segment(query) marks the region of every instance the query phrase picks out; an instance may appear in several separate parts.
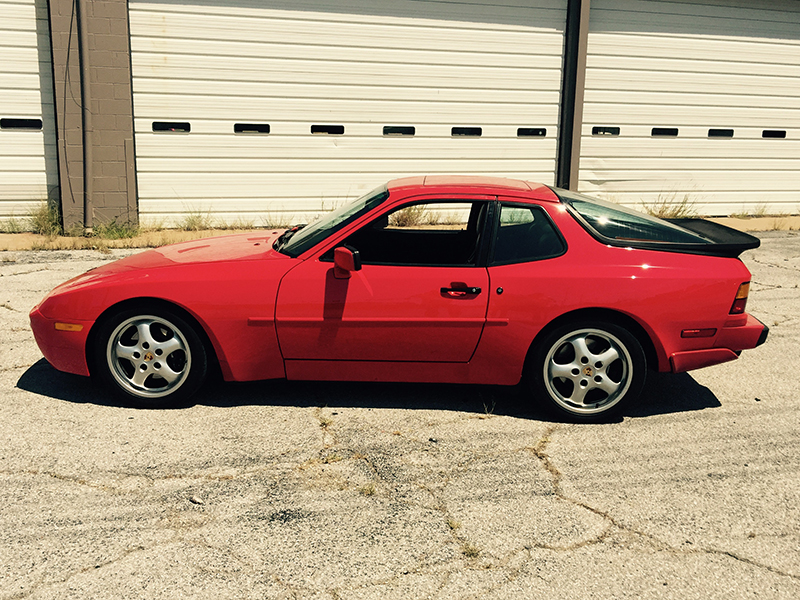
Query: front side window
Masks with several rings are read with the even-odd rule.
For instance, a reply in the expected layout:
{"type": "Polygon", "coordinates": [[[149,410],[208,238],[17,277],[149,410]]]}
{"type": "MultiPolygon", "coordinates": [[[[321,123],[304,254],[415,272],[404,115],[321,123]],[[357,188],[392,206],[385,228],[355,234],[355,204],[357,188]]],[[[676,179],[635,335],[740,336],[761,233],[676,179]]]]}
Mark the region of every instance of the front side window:
{"type": "Polygon", "coordinates": [[[564,253],[566,246],[545,211],[541,207],[501,204],[499,222],[493,251],[491,264],[496,265],[527,262],[555,257],[564,253]]]}
{"type": "Polygon", "coordinates": [[[615,204],[557,188],[555,193],[582,218],[583,223],[589,228],[590,232],[604,239],[622,242],[647,242],[681,244],[708,244],[710,240],[664,220],[615,204]]]}
{"type": "Polygon", "coordinates": [[[438,200],[436,201],[412,203],[397,208],[377,218],[347,238],[343,243],[359,251],[362,264],[441,266],[474,266],[477,262],[481,236],[490,202],[473,202],[438,200]]]}

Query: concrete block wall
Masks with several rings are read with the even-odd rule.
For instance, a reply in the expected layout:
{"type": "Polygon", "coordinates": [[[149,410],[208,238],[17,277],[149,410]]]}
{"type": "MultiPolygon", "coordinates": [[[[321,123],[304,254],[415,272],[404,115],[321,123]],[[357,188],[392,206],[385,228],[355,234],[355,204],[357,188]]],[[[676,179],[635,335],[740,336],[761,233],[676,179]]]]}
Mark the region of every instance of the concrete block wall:
{"type": "Polygon", "coordinates": [[[127,0],[86,0],[86,14],[75,13],[78,3],[74,0],[49,0],[49,7],[53,63],[61,202],[65,228],[110,222],[138,224],[133,126],[133,116],[128,9],[127,0]],[[89,77],[87,97],[91,111],[90,121],[91,193],[87,204],[91,213],[84,215],[84,158],[87,154],[83,133],[84,122],[83,105],[81,60],[87,61],[89,77]],[[88,56],[80,56],[79,26],[84,28],[88,38],[88,56]]]}

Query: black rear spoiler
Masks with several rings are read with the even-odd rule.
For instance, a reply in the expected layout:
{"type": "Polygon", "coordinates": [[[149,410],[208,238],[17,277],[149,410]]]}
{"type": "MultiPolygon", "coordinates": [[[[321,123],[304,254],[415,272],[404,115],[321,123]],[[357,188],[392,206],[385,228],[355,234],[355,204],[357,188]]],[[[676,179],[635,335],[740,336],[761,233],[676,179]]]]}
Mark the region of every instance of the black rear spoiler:
{"type": "Polygon", "coordinates": [[[682,251],[706,255],[729,257],[737,257],[744,251],[760,247],[760,240],[756,237],[747,233],[708,220],[697,218],[682,218],[680,219],[664,219],[669,222],[709,239],[713,243],[707,244],[677,244],[673,246],[680,246],[682,251]]]}

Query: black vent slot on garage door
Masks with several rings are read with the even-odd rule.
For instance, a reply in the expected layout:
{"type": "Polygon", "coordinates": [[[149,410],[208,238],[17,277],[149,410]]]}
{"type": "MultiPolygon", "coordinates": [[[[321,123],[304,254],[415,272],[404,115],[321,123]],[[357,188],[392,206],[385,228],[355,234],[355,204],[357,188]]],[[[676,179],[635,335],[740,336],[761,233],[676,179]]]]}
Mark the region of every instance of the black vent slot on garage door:
{"type": "Polygon", "coordinates": [[[651,137],[677,137],[679,132],[678,128],[653,127],[651,131],[651,137]]]}
{"type": "Polygon", "coordinates": [[[42,130],[43,124],[41,119],[15,118],[2,118],[0,121],[0,129],[14,129],[33,130],[38,131],[42,130]]]}
{"type": "Polygon", "coordinates": [[[311,133],[317,135],[343,135],[345,131],[344,125],[330,125],[318,124],[311,126],[311,133]]]}
{"type": "Polygon", "coordinates": [[[188,133],[191,131],[191,126],[189,122],[166,122],[154,121],[152,124],[152,132],[170,132],[179,133],[177,132],[188,133]]]}
{"type": "Polygon", "coordinates": [[[714,128],[708,130],[708,138],[734,138],[734,129],[712,129],[714,128]]]}
{"type": "Polygon", "coordinates": [[[620,127],[608,126],[596,126],[592,128],[592,136],[620,136],[620,127]]]}
{"type": "Polygon", "coordinates": [[[451,131],[451,135],[455,137],[480,137],[482,134],[482,127],[452,127],[451,131]]]}
{"type": "Polygon", "coordinates": [[[270,134],[270,125],[265,123],[234,123],[234,133],[249,134],[270,134]]]}
{"type": "Polygon", "coordinates": [[[521,127],[517,129],[517,137],[546,137],[546,128],[539,128],[521,127]]]}
{"type": "Polygon", "coordinates": [[[383,126],[383,136],[415,136],[415,126],[383,126]]]}
{"type": "Polygon", "coordinates": [[[762,138],[785,139],[786,137],[786,130],[762,130],[762,138]]]}

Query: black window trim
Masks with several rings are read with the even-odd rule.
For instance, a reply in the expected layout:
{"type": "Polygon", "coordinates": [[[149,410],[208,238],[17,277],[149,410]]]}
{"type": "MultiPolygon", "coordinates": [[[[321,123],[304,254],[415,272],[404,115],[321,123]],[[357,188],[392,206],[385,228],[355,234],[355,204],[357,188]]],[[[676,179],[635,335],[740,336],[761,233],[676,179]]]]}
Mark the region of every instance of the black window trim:
{"type": "Polygon", "coordinates": [[[487,267],[502,266],[516,264],[524,264],[557,258],[564,255],[568,250],[568,245],[567,241],[546,209],[538,203],[535,203],[505,199],[501,197],[495,202],[496,208],[494,211],[494,221],[490,237],[490,243],[491,247],[487,257],[487,267]],[[544,215],[561,242],[563,250],[559,253],[532,259],[503,261],[499,262],[494,261],[495,242],[499,233],[501,210],[502,206],[518,207],[531,209],[535,208],[544,215]]]}

